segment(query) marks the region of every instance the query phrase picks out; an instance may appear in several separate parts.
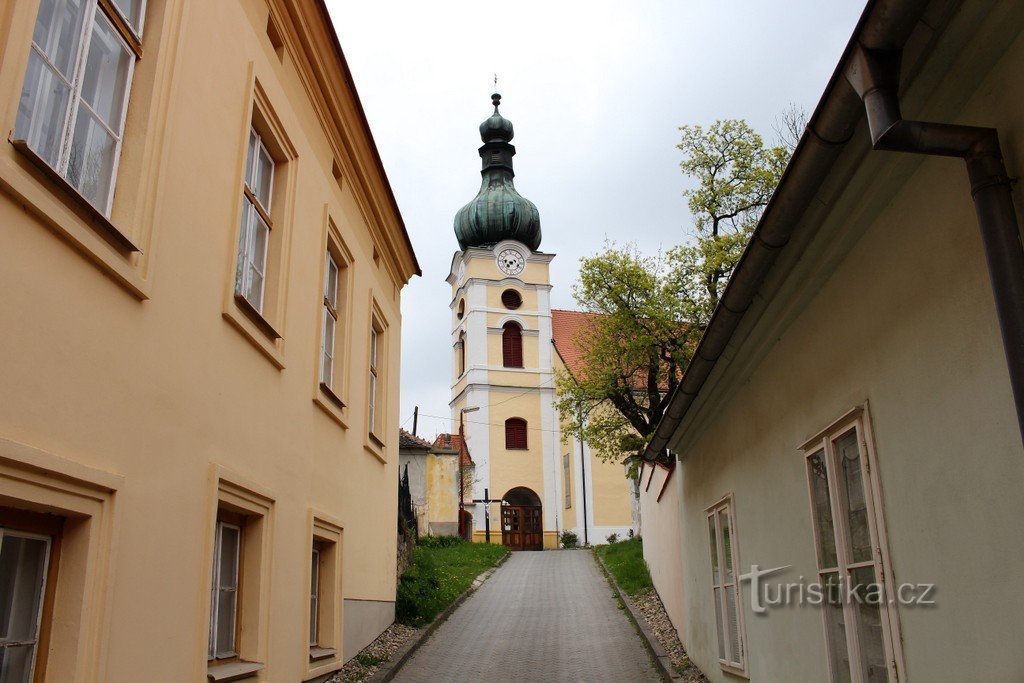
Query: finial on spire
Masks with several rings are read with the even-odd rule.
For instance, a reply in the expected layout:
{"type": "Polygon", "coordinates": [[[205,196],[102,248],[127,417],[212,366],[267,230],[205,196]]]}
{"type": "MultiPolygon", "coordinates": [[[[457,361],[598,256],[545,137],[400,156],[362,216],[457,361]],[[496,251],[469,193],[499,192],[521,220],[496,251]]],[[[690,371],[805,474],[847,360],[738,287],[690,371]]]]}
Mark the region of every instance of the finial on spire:
{"type": "Polygon", "coordinates": [[[495,72],[493,79],[494,85],[494,92],[491,97],[492,99],[492,103],[495,108],[495,112],[497,113],[498,107],[500,104],[501,96],[498,91],[498,76],[495,72]]]}

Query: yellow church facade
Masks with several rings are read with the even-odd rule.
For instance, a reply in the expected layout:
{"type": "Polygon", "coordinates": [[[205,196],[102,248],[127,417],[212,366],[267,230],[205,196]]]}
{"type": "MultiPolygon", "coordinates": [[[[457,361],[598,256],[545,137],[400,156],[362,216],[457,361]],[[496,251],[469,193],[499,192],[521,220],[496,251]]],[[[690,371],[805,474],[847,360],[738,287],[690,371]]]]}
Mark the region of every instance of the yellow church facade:
{"type": "Polygon", "coordinates": [[[573,312],[551,310],[550,267],[555,255],[540,251],[540,225],[538,209],[515,190],[512,180],[512,124],[498,113],[499,95],[494,95],[495,112],[481,127],[482,186],[479,195],[458,213],[454,224],[461,249],[455,255],[447,281],[451,287],[451,341],[453,353],[451,417],[463,434],[475,466],[463,503],[473,540],[505,544],[516,549],[557,549],[562,531],[574,532],[582,543],[603,543],[611,533],[625,538],[632,526],[630,485],[620,464],[595,460],[588,447],[563,430],[556,407],[556,377],[567,368],[561,355],[572,343],[570,326],[554,324],[573,312]],[[559,346],[555,329],[566,333],[559,346]]]}

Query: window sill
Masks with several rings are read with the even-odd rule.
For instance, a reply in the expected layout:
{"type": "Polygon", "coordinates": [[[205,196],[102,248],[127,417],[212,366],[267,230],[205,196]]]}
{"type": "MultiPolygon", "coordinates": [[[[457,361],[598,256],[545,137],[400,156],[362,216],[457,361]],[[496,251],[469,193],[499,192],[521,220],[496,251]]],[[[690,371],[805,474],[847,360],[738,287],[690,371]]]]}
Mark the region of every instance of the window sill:
{"type": "Polygon", "coordinates": [[[213,681],[216,683],[222,683],[239,680],[255,676],[264,668],[263,664],[252,662],[240,661],[230,663],[212,666],[208,667],[207,677],[209,681],[213,681]]]}
{"type": "Polygon", "coordinates": [[[750,677],[746,670],[734,666],[723,662],[719,661],[720,669],[729,674],[749,680],[750,677]]]}
{"type": "Polygon", "coordinates": [[[21,140],[9,140],[11,152],[0,155],[0,187],[9,194],[34,217],[139,300],[149,299],[149,286],[144,276],[145,262],[141,248],[136,245],[105,216],[94,207],[21,140]]]}
{"type": "Polygon", "coordinates": [[[284,339],[271,324],[243,297],[234,293],[233,287],[226,301],[222,316],[279,369],[285,369],[283,350],[284,339]]]}
{"type": "Polygon", "coordinates": [[[316,646],[311,646],[309,650],[309,656],[310,662],[315,662],[334,657],[337,651],[333,648],[324,648],[316,646]]]}
{"type": "Polygon", "coordinates": [[[344,429],[348,429],[347,414],[347,406],[341,398],[328,386],[321,382],[317,387],[312,401],[319,407],[332,419],[344,429]]]}
{"type": "Polygon", "coordinates": [[[383,463],[387,464],[387,459],[385,455],[385,451],[386,447],[384,443],[376,434],[369,432],[367,435],[367,440],[364,445],[364,449],[373,455],[383,463]]]}
{"type": "Polygon", "coordinates": [[[14,139],[10,142],[18,152],[24,156],[52,182],[59,187],[103,229],[104,235],[108,237],[122,249],[128,252],[143,252],[130,239],[111,222],[109,218],[98,209],[72,185],[63,177],[59,174],[23,140],[14,139]]]}

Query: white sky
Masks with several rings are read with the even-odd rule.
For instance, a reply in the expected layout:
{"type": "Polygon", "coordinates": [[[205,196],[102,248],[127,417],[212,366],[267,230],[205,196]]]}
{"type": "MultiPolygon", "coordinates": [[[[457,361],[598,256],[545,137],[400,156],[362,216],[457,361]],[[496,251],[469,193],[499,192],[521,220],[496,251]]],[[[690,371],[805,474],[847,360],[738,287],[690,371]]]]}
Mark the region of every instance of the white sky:
{"type": "Polygon", "coordinates": [[[411,430],[413,406],[420,406],[419,435],[428,437],[451,428],[449,413],[451,362],[448,271],[457,243],[452,229],[454,215],[480,188],[477,126],[489,115],[493,73],[498,72],[503,114],[515,124],[516,188],[540,209],[543,238],[541,250],[558,254],[552,264],[553,306],[575,309],[571,293],[579,258],[599,251],[606,239],[636,242],[649,253],[684,240],[690,225],[679,167],[678,125],[711,123],[722,118],[746,118],[769,142],[776,117],[792,102],[812,112],[863,9],[863,0],[618,0],[519,0],[500,3],[456,0],[327,0],[385,167],[424,273],[403,290],[401,423],[411,430]]]}

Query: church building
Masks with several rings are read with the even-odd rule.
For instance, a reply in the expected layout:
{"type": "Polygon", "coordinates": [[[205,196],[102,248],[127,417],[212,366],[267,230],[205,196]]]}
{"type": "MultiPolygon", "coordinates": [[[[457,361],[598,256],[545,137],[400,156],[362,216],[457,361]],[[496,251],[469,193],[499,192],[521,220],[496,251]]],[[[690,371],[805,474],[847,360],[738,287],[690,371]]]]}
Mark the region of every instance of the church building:
{"type": "Polygon", "coordinates": [[[451,287],[451,338],[454,357],[450,408],[453,422],[461,431],[475,463],[473,480],[465,485],[461,529],[475,540],[503,543],[517,550],[557,548],[562,531],[573,531],[581,543],[604,543],[612,533],[623,539],[632,528],[631,487],[620,464],[603,462],[591,456],[589,447],[562,430],[556,406],[556,374],[566,367],[566,355],[574,360],[578,312],[552,310],[549,270],[555,254],[542,252],[539,209],[513,187],[513,124],[499,113],[500,95],[492,95],[494,113],[481,124],[482,185],[478,195],[458,212],[453,223],[460,250],[455,253],[447,280],[451,287]]]}

